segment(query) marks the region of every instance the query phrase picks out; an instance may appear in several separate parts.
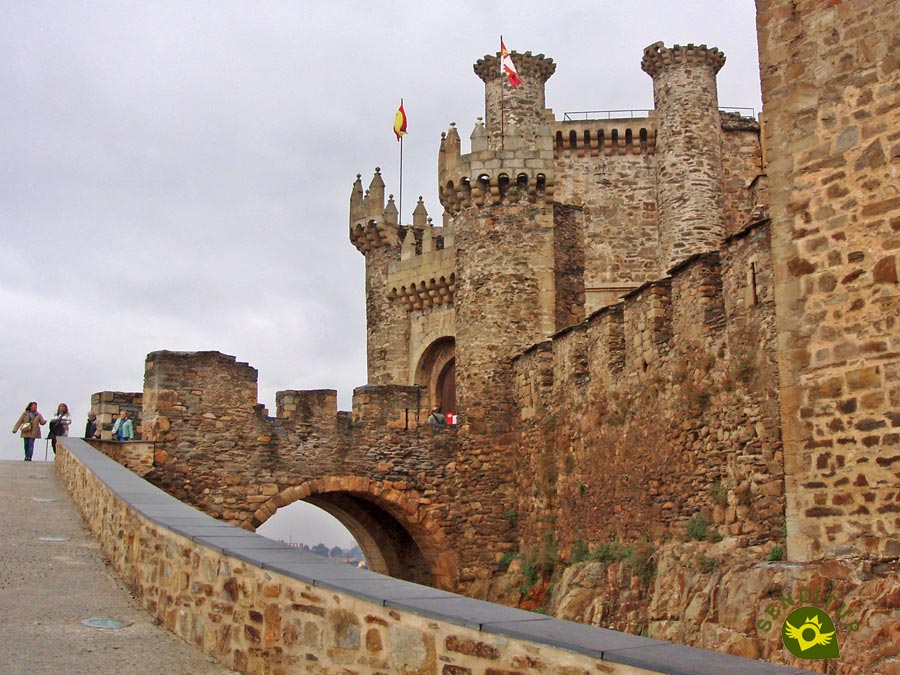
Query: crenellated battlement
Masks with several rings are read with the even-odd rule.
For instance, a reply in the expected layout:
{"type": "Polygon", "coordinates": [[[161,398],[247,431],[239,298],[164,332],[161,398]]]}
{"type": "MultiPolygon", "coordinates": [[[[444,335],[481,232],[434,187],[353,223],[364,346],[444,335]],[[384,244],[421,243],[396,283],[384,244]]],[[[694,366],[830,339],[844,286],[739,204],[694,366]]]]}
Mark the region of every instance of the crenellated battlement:
{"type": "Polygon", "coordinates": [[[689,44],[684,46],[675,44],[672,48],[666,48],[662,40],[645,47],[641,65],[642,70],[652,77],[656,76],[669,66],[677,64],[707,64],[715,75],[722,68],[726,60],[725,54],[715,47],[711,48],[704,44],[699,45],[689,44]]]}
{"type": "Polygon", "coordinates": [[[393,285],[388,295],[388,299],[401,301],[407,311],[426,309],[436,306],[453,304],[456,288],[456,276],[452,271],[448,276],[412,281],[407,284],[393,285]]]}
{"type": "Polygon", "coordinates": [[[439,160],[439,194],[442,206],[452,214],[469,207],[482,207],[524,201],[535,203],[548,203],[552,202],[555,172],[553,138],[548,125],[542,125],[533,143],[522,138],[516,125],[510,124],[504,136],[502,149],[490,149],[487,129],[479,117],[471,136],[471,153],[461,154],[458,133],[454,124],[442,136],[439,160]]]}
{"type": "MultiPolygon", "coordinates": [[[[414,226],[401,229],[403,240],[401,245],[400,260],[390,263],[387,279],[388,299],[401,301],[407,311],[443,305],[453,305],[455,290],[456,255],[452,225],[434,228],[429,217],[424,227],[416,225],[414,216],[414,226]]],[[[425,213],[421,197],[416,212],[425,213]]]]}
{"type": "Polygon", "coordinates": [[[580,121],[567,121],[555,123],[552,128],[555,157],[586,157],[628,155],[651,155],[655,153],[656,145],[656,120],[654,115],[644,118],[638,118],[580,121]]]}
{"type": "Polygon", "coordinates": [[[374,249],[396,245],[399,241],[398,231],[399,214],[391,194],[386,205],[384,199],[384,183],[380,173],[380,168],[376,167],[374,176],[367,191],[363,193],[361,175],[357,174],[351,194],[350,205],[350,240],[361,253],[365,254],[374,249]]]}
{"type": "MultiPolygon", "coordinates": [[[[533,78],[545,83],[555,72],[556,65],[552,58],[547,57],[543,54],[534,55],[530,50],[520,54],[514,50],[510,54],[520,78],[533,78]]],[[[474,64],[473,69],[480,79],[486,83],[490,81],[504,79],[505,77],[500,68],[500,52],[493,55],[486,55],[474,64]]]]}

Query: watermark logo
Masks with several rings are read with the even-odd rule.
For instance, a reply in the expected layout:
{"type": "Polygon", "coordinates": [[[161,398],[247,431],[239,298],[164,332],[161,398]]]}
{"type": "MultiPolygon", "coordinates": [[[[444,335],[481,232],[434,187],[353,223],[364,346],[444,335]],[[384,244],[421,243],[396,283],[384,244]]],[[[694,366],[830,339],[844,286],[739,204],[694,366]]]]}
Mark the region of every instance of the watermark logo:
{"type": "Polygon", "coordinates": [[[804,606],[791,612],[785,620],[782,627],[782,639],[785,646],[792,654],[802,659],[832,659],[839,658],[839,650],[834,622],[823,610],[810,606],[804,606]]]}
{"type": "Polygon", "coordinates": [[[781,635],[784,646],[794,655],[803,659],[839,659],[839,651],[836,628],[832,616],[839,622],[839,627],[849,635],[859,630],[859,622],[851,616],[851,612],[845,602],[839,602],[839,598],[825,589],[800,588],[795,591],[788,591],[783,593],[765,607],[763,616],[757,621],[757,628],[762,634],[771,631],[781,619],[781,635]],[[831,615],[815,605],[830,607],[831,615]],[[790,613],[784,618],[785,611],[790,613]],[[832,607],[839,603],[837,609],[832,607]]]}

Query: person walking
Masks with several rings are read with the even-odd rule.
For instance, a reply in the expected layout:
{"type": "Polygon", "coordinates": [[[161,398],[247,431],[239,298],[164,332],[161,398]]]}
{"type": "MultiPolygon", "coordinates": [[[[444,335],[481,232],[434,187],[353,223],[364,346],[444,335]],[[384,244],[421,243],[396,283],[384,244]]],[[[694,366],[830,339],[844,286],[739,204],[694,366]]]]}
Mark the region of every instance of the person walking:
{"type": "Polygon", "coordinates": [[[128,417],[128,412],[125,410],[121,410],[120,416],[116,421],[113,427],[112,432],[115,437],[118,441],[125,441],[132,440],[134,436],[133,424],[132,420],[128,417]]]}
{"type": "Polygon", "coordinates": [[[58,406],[56,414],[49,421],[49,436],[53,450],[55,456],[56,453],[56,438],[62,436],[68,436],[68,432],[71,420],[67,404],[61,402],[58,406]]]}
{"type": "Polygon", "coordinates": [[[47,421],[38,410],[37,402],[32,401],[26,406],[25,411],[21,414],[12,430],[12,433],[19,433],[24,442],[24,447],[25,461],[32,461],[35,439],[41,438],[40,426],[46,424],[47,421]]]}

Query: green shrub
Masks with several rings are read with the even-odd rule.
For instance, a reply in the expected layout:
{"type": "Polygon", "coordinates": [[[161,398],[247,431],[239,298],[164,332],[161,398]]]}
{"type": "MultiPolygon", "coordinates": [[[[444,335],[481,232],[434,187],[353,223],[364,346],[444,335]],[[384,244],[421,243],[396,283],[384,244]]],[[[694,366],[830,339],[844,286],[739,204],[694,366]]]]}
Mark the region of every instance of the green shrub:
{"type": "Polygon", "coordinates": [[[784,559],[784,552],[781,546],[774,546],[770,551],[767,557],[767,561],[780,561],[784,559]]]}
{"type": "Polygon", "coordinates": [[[632,550],[632,554],[627,561],[628,565],[644,586],[648,586],[656,573],[656,565],[654,560],[655,550],[654,546],[649,540],[636,544],[632,550]]]}
{"type": "Polygon", "coordinates": [[[543,544],[537,561],[540,572],[552,572],[554,567],[560,562],[561,558],[559,554],[554,534],[549,531],[545,536],[543,544]]]}
{"type": "Polygon", "coordinates": [[[590,555],[591,559],[596,561],[605,563],[622,561],[631,557],[632,553],[631,548],[623,546],[619,541],[601,542],[595,545],[590,555]]]}
{"type": "Polygon", "coordinates": [[[703,555],[701,555],[698,560],[698,565],[702,573],[708,574],[713,572],[718,568],[718,563],[716,560],[703,555]]]}
{"type": "Polygon", "coordinates": [[[499,563],[501,571],[507,571],[509,567],[513,560],[515,560],[518,555],[518,551],[506,551],[502,556],[499,563]]]}
{"type": "Polygon", "coordinates": [[[689,540],[704,541],[707,539],[708,524],[698,512],[691,517],[687,525],[687,536],[689,540]]]}
{"type": "Polygon", "coordinates": [[[572,545],[571,560],[572,564],[583,562],[590,557],[590,550],[588,545],[583,540],[579,539],[572,545]]]}

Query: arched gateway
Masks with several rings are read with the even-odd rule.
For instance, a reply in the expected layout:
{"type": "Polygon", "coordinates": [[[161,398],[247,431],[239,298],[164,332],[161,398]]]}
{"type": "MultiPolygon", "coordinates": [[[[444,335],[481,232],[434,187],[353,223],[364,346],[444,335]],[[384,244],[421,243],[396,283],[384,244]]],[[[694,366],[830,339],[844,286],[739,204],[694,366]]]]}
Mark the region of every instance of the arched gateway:
{"type": "Polygon", "coordinates": [[[455,556],[447,550],[446,537],[442,529],[420,506],[418,493],[413,490],[386,489],[366,478],[355,476],[331,476],[326,478],[312,480],[284,489],[261,505],[252,518],[240,524],[244,527],[257,529],[280,508],[297,501],[304,501],[320,508],[332,515],[348,529],[362,550],[370,567],[373,571],[401,579],[448,590],[454,588],[456,579],[455,556]]]}

